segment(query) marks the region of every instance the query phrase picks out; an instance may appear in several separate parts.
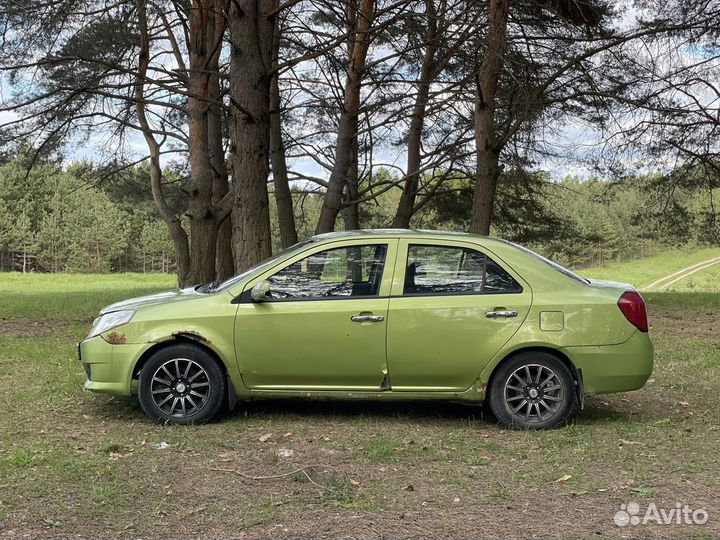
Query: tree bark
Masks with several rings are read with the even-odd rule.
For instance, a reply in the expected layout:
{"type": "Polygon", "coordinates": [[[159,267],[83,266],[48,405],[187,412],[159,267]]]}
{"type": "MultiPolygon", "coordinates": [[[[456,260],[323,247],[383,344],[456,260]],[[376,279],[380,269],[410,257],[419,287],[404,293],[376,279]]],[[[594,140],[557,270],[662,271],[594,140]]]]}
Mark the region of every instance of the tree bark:
{"type": "Polygon", "coordinates": [[[214,29],[212,18],[213,1],[195,0],[191,5],[188,16],[190,34],[188,43],[189,61],[188,86],[189,94],[187,107],[188,115],[189,142],[188,146],[191,182],[188,204],[188,214],[190,222],[190,252],[191,264],[190,281],[192,285],[213,281],[215,277],[215,263],[217,232],[217,223],[213,202],[213,187],[214,177],[210,159],[210,137],[208,117],[210,108],[210,66],[213,53],[212,44],[214,29]]]}
{"type": "MultiPolygon", "coordinates": [[[[270,122],[270,146],[274,193],[276,203],[282,248],[287,248],[297,243],[298,239],[295,220],[292,196],[289,185],[285,149],[282,138],[281,109],[279,82],[279,73],[275,70],[271,81],[270,98],[270,107],[271,111],[270,122]]],[[[280,44],[280,17],[276,17],[273,39],[273,69],[277,69],[280,44]]]]}
{"type": "Polygon", "coordinates": [[[150,171],[151,189],[154,201],[162,218],[165,222],[175,249],[176,261],[176,270],[179,287],[188,286],[190,279],[190,254],[187,234],[181,224],[180,220],[170,208],[162,191],[162,170],[160,162],[160,147],[154,136],[146,115],[144,86],[146,75],[150,60],[150,48],[145,0],[136,0],[140,42],[138,62],[138,72],[135,80],[134,95],[136,112],[138,117],[138,123],[141,128],[150,153],[150,171]]]}
{"type": "Polygon", "coordinates": [[[490,0],[488,34],[486,40],[485,56],[477,76],[477,88],[474,112],[474,134],[476,146],[476,179],[471,217],[470,233],[489,235],[492,220],[498,177],[500,173],[499,160],[499,150],[495,134],[495,101],[499,77],[502,70],[506,45],[508,6],[509,0],[490,0]]]}
{"type": "Polygon", "coordinates": [[[231,47],[229,82],[232,119],[230,133],[232,144],[232,165],[234,196],[232,219],[235,267],[237,271],[242,271],[272,255],[267,182],[269,172],[270,106],[270,88],[272,56],[273,22],[271,0],[232,0],[228,19],[231,47]]]}
{"type": "MultiPolygon", "coordinates": [[[[356,200],[358,198],[359,184],[359,142],[358,135],[359,121],[358,114],[348,120],[352,123],[351,131],[354,135],[351,142],[351,157],[350,164],[348,168],[345,189],[345,199],[342,210],[345,231],[360,229],[359,204],[356,200]]],[[[355,29],[358,14],[355,1],[347,3],[347,29],[349,38],[346,45],[347,49],[347,54],[349,59],[353,57],[356,42],[352,33],[355,29]]],[[[352,280],[356,281],[361,278],[352,280]]]]}
{"type": "MultiPolygon", "coordinates": [[[[211,111],[209,121],[209,128],[211,140],[210,145],[210,157],[214,175],[213,188],[213,202],[216,208],[230,189],[227,168],[225,162],[225,154],[222,141],[222,126],[216,124],[221,124],[222,118],[219,111],[211,111]]],[[[216,246],[215,273],[215,279],[222,281],[234,275],[234,262],[232,248],[232,224],[230,214],[218,223],[216,246]]]]}
{"type": "Polygon", "coordinates": [[[427,105],[429,97],[430,85],[435,75],[436,54],[437,46],[437,20],[435,6],[435,0],[426,0],[426,8],[427,28],[425,45],[417,92],[412,114],[408,133],[406,178],[393,222],[393,227],[400,228],[409,228],[414,209],[420,175],[422,144],[422,136],[427,105]]]}
{"type": "MultiPolygon", "coordinates": [[[[208,112],[208,143],[210,163],[213,175],[213,206],[218,209],[220,202],[229,190],[229,180],[225,157],[225,149],[223,143],[223,112],[221,104],[222,99],[219,72],[219,62],[222,41],[225,30],[225,14],[227,7],[227,0],[216,0],[209,25],[214,30],[208,41],[212,44],[213,48],[210,65],[211,72],[209,78],[209,92],[210,104],[208,112]]],[[[232,249],[232,224],[229,214],[217,223],[216,253],[215,258],[215,279],[222,281],[234,275],[234,263],[232,249]]]]}
{"type": "Polygon", "coordinates": [[[352,159],[353,140],[357,135],[357,119],[359,110],[361,89],[370,39],[369,29],[375,16],[375,0],[360,0],[360,7],[355,26],[354,42],[348,65],[348,72],[344,89],[343,108],[340,115],[335,152],[335,161],[330,176],[317,226],[316,233],[322,233],[334,231],[337,216],[343,205],[342,195],[346,184],[348,172],[352,159]]]}
{"type": "MultiPolygon", "coordinates": [[[[346,201],[343,208],[343,217],[345,230],[358,230],[361,228],[360,221],[358,197],[359,187],[359,159],[358,138],[356,134],[353,140],[352,149],[352,157],[348,171],[346,186],[346,201]]],[[[354,130],[357,134],[358,128],[358,123],[356,117],[354,130]]]]}

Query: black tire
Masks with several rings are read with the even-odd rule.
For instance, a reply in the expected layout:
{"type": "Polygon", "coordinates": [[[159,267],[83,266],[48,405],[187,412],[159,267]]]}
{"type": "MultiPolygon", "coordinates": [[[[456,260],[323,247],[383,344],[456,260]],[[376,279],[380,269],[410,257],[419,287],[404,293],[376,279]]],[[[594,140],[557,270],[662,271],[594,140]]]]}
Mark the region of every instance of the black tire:
{"type": "Polygon", "coordinates": [[[569,369],[561,360],[549,353],[540,351],[526,351],[518,354],[499,366],[492,378],[489,390],[489,402],[492,412],[501,423],[515,429],[551,429],[565,424],[573,411],[576,401],[575,381],[569,369]]]}
{"type": "Polygon", "coordinates": [[[224,372],[212,354],[199,346],[187,343],[178,343],[163,348],[153,354],[147,361],[140,374],[138,394],[142,409],[149,418],[157,423],[186,425],[206,423],[216,417],[224,404],[227,391],[227,380],[224,372]]]}

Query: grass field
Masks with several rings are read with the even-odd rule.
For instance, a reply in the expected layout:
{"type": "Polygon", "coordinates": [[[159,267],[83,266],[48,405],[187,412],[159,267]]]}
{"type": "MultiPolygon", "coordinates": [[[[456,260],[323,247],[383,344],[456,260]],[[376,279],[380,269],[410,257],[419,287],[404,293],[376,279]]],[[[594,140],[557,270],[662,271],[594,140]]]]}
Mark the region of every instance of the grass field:
{"type": "Polygon", "coordinates": [[[710,292],[720,294],[720,263],[712,267],[692,275],[682,280],[667,287],[667,292],[710,292]]]}
{"type": "MultiPolygon", "coordinates": [[[[720,248],[707,248],[703,249],[678,249],[665,251],[647,258],[617,263],[613,263],[600,267],[586,268],[576,270],[583,276],[590,278],[619,281],[631,284],[642,289],[659,279],[687,267],[720,256],[720,248]]],[[[701,286],[696,289],[701,292],[720,292],[720,288],[716,286],[710,290],[701,286]]],[[[679,287],[673,287],[672,290],[682,290],[684,281],[678,283],[679,287]]],[[[703,272],[699,272],[687,280],[695,279],[703,272]]]]}
{"type": "MultiPolygon", "coordinates": [[[[91,537],[95,538],[182,537],[358,537],[379,538],[600,537],[720,537],[720,468],[717,449],[720,436],[720,296],[710,269],[693,275],[695,286],[647,295],[656,350],[656,372],[643,390],[625,394],[593,397],[567,428],[546,432],[513,432],[500,427],[481,409],[458,405],[274,402],[244,404],[222,421],[207,426],[186,428],[151,426],[133,400],[91,395],[82,391],[83,373],[76,360],[75,343],[84,336],[98,309],[109,302],[173,286],[172,276],[42,276],[0,275],[0,466],[0,538],[91,537]],[[704,525],[642,525],[617,528],[612,518],[621,505],[633,501],[673,510],[677,502],[708,511],[711,520],[704,525]]],[[[665,274],[715,255],[695,252],[673,267],[676,255],[626,265],[624,276],[616,267],[594,270],[593,276],[642,283],[652,281],[662,263],[665,274]]]]}

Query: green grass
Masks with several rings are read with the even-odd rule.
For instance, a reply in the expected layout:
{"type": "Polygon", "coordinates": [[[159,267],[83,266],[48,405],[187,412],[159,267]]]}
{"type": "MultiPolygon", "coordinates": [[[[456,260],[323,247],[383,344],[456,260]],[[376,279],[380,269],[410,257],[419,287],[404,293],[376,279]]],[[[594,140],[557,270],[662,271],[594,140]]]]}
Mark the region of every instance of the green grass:
{"type": "MultiPolygon", "coordinates": [[[[548,432],[513,432],[497,426],[484,410],[450,403],[261,402],[244,404],[222,421],[199,427],[154,426],[146,420],[135,400],[83,393],[84,375],[76,360],[75,343],[87,330],[87,322],[102,306],[125,297],[174,287],[171,276],[42,276],[0,275],[0,488],[0,538],[89,537],[142,538],[179,537],[280,537],[396,536],[473,538],[541,536],[546,537],[719,537],[720,466],[717,459],[720,400],[720,340],[705,319],[720,308],[720,293],[697,291],[713,284],[699,273],[703,286],[681,291],[647,294],[656,353],[656,370],[646,388],[632,393],[588,398],[587,407],[565,428],[548,432]],[[612,519],[620,504],[634,501],[672,509],[676,501],[707,509],[712,519],[706,526],[645,526],[630,530],[617,529],[612,519]],[[214,469],[228,469],[267,479],[250,480],[214,469]],[[295,450],[291,458],[278,457],[280,447],[295,450]],[[170,444],[164,451],[153,448],[161,440],[170,444]],[[309,472],[285,475],[310,464],[309,472]]],[[[637,266],[636,275],[651,275],[637,266]]]]}
{"type": "MultiPolygon", "coordinates": [[[[643,288],[657,280],[689,266],[720,256],[720,248],[705,248],[701,249],[683,249],[669,250],[647,258],[617,263],[611,263],[601,267],[586,268],[577,270],[584,277],[624,282],[629,283],[639,288],[643,288]]],[[[699,272],[691,277],[703,273],[699,272]]]]}
{"type": "MultiPolygon", "coordinates": [[[[695,264],[720,256],[720,248],[705,248],[703,249],[683,249],[669,250],[647,258],[617,263],[611,263],[605,266],[579,269],[580,274],[589,278],[610,280],[629,283],[641,289],[664,277],[695,264]]],[[[720,263],[693,274],[671,285],[659,292],[644,292],[643,295],[651,309],[672,309],[676,307],[694,309],[720,309],[720,263]]]]}
{"type": "Polygon", "coordinates": [[[702,270],[668,286],[663,290],[672,293],[695,293],[699,292],[720,293],[720,263],[703,270],[702,270]]]}
{"type": "Polygon", "coordinates": [[[15,273],[0,273],[0,318],[44,318],[67,321],[85,320],[96,316],[99,309],[108,304],[127,298],[151,293],[163,290],[177,288],[177,281],[175,275],[155,274],[138,274],[134,273],[93,275],[79,274],[25,274],[15,273]]]}
{"type": "Polygon", "coordinates": [[[386,462],[395,456],[395,448],[396,446],[393,442],[381,440],[372,444],[369,448],[364,449],[364,453],[367,458],[368,459],[373,462],[386,462]]]}
{"type": "Polygon", "coordinates": [[[651,292],[642,294],[646,300],[651,311],[655,309],[678,309],[682,310],[695,309],[712,309],[716,310],[720,309],[720,294],[716,293],[700,292],[651,292]]]}

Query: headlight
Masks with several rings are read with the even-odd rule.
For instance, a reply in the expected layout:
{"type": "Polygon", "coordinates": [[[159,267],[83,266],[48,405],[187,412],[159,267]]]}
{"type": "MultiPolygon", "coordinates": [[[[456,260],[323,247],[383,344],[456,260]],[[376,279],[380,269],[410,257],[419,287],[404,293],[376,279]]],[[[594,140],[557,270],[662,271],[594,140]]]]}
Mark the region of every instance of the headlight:
{"type": "Polygon", "coordinates": [[[134,311],[126,310],[124,311],[117,311],[104,314],[97,318],[94,322],[88,337],[89,338],[96,336],[109,330],[126,324],[131,320],[135,313],[134,311]]]}

